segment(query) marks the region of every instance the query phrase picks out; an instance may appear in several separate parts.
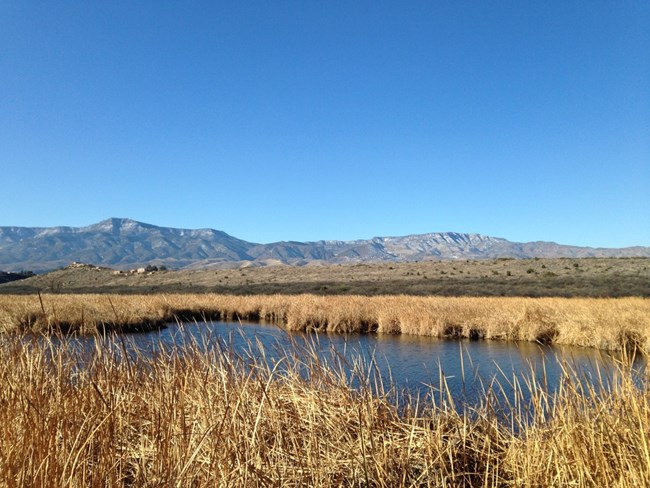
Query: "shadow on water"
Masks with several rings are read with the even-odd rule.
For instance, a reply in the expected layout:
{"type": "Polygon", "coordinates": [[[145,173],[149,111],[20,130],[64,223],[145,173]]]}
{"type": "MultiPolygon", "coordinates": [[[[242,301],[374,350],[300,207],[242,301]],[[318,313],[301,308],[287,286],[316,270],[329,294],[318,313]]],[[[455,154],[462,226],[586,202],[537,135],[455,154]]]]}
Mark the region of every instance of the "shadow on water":
{"type": "MultiPolygon", "coordinates": [[[[229,356],[231,363],[250,368],[263,363],[282,374],[283,368],[297,368],[305,379],[323,368],[332,368],[341,374],[353,389],[385,392],[399,405],[402,398],[411,403],[445,405],[459,410],[488,403],[506,420],[514,410],[523,418],[532,416],[530,402],[532,392],[547,391],[550,399],[563,382],[569,381],[591,394],[598,395],[603,388],[610,389],[617,379],[619,357],[602,351],[575,347],[492,341],[452,340],[409,335],[339,334],[290,332],[272,325],[256,323],[218,322],[172,323],[162,330],[146,333],[67,338],[62,341],[78,353],[82,364],[99,346],[121,360],[134,361],[139,357],[180,358],[187,351],[229,356]]],[[[632,369],[639,383],[645,377],[646,361],[638,356],[633,360],[632,369]]]]}

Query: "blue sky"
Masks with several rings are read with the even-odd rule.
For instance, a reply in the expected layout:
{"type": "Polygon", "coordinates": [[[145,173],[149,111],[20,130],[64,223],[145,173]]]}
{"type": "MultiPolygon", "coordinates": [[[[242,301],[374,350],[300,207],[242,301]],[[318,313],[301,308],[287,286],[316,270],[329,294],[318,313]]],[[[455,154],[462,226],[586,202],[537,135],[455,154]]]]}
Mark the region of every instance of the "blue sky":
{"type": "Polygon", "coordinates": [[[650,244],[650,2],[495,1],[357,2],[164,1],[56,2],[8,0],[0,4],[0,225],[42,226],[90,224],[109,217],[126,217],[163,226],[219,229],[249,241],[348,239],[442,231],[476,232],[517,241],[550,240],[567,244],[613,247],[650,244]]]}

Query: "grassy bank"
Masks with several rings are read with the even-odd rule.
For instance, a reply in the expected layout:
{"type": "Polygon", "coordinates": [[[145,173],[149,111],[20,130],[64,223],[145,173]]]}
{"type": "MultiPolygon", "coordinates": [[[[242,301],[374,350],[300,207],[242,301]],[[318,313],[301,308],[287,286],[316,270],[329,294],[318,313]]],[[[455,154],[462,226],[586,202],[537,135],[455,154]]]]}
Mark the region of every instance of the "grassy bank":
{"type": "MultiPolygon", "coordinates": [[[[5,335],[0,344],[0,487],[51,486],[194,486],[386,486],[648,486],[650,482],[650,391],[634,387],[624,369],[612,392],[595,397],[568,373],[553,403],[542,387],[530,381],[534,414],[530,419],[524,405],[509,404],[510,418],[499,417],[500,408],[487,393],[483,404],[459,413],[447,402],[399,410],[387,391],[351,390],[350,378],[336,369],[325,368],[309,351],[286,353],[282,373],[261,359],[246,368],[228,351],[203,354],[196,346],[183,355],[169,351],[157,357],[138,357],[125,361],[109,340],[84,354],[51,342],[5,335]],[[309,380],[297,372],[306,366],[309,380]],[[516,435],[510,426],[520,427],[516,435]]],[[[253,357],[264,357],[253,350],[253,357]]]]}
{"type": "Polygon", "coordinates": [[[102,329],[125,330],[147,329],[178,319],[262,320],[276,323],[291,330],[315,330],[331,332],[358,332],[397,333],[442,337],[459,337],[532,341],[574,345],[610,350],[638,347],[650,351],[650,299],[642,298],[597,299],[591,298],[435,297],[389,296],[372,297],[352,296],[277,295],[235,296],[204,294],[171,295],[0,295],[0,330],[7,332],[42,331],[79,331],[88,334],[102,329]]]}

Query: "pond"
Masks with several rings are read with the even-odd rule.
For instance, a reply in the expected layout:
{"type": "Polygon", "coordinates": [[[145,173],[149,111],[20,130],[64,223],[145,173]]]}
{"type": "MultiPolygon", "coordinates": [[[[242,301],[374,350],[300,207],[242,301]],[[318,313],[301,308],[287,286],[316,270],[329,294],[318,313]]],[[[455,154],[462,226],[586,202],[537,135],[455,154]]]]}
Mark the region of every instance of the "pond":
{"type": "MultiPolygon", "coordinates": [[[[616,357],[602,351],[575,347],[479,340],[453,340],[407,335],[351,334],[323,334],[290,332],[270,324],[229,322],[199,322],[187,324],[168,324],[167,328],[154,332],[107,337],[106,343],[130,354],[161,354],[180,353],[191,346],[195,349],[231,354],[250,364],[263,360],[272,366],[288,355],[300,361],[317,356],[320,363],[344,370],[353,388],[365,383],[373,389],[381,387],[399,396],[407,393],[412,397],[432,400],[435,404],[452,399],[456,405],[475,404],[486,400],[486,394],[507,405],[513,404],[515,399],[527,402],[533,381],[549,392],[554,391],[568,372],[574,381],[599,388],[608,388],[617,376],[616,357]]],[[[645,359],[636,357],[633,365],[640,382],[645,374],[645,359]]],[[[83,347],[91,345],[96,339],[85,337],[74,340],[83,347]]]]}

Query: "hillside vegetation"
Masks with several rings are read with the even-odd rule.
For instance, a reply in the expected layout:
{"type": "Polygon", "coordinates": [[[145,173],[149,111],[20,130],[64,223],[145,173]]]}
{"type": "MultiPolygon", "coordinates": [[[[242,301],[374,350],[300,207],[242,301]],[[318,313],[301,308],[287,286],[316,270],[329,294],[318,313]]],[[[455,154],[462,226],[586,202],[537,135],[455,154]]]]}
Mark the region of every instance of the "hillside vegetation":
{"type": "Polygon", "coordinates": [[[248,267],[224,270],[162,271],[133,274],[92,266],[71,267],[0,286],[0,294],[35,293],[39,291],[53,293],[118,293],[122,294],[175,293],[211,293],[245,295],[253,294],[382,295],[394,294],[456,296],[512,296],[601,297],[650,296],[650,258],[591,258],[587,259],[516,259],[444,261],[426,261],[415,263],[386,263],[295,267],[291,266],[248,267]]]}

